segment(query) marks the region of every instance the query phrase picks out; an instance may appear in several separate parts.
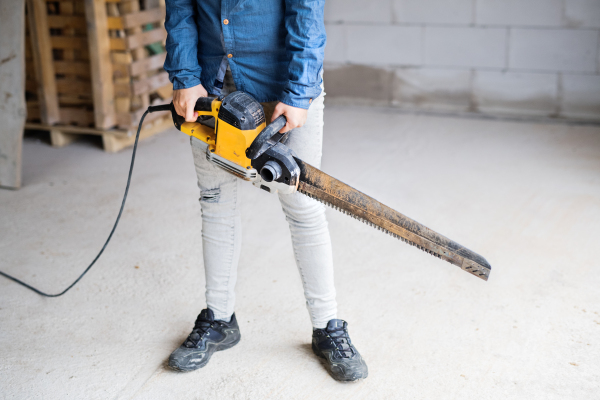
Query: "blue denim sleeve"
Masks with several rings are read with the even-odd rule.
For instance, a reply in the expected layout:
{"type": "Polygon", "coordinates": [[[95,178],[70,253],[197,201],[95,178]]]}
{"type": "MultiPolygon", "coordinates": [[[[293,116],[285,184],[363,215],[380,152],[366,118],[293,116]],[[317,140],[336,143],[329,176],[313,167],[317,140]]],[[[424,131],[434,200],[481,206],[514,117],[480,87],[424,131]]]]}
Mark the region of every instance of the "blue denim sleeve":
{"type": "Polygon", "coordinates": [[[167,53],[164,68],[169,74],[169,79],[173,83],[173,89],[178,89],[189,88],[200,84],[201,68],[198,62],[198,28],[196,24],[196,10],[194,0],[166,0],[166,11],[165,28],[168,33],[166,41],[166,51],[167,53]]]}
{"type": "Polygon", "coordinates": [[[323,66],[324,52],[326,37],[324,22],[324,8],[325,0],[285,0],[285,25],[287,30],[286,45],[286,51],[289,61],[289,75],[288,82],[279,100],[288,105],[305,109],[309,108],[311,100],[319,96],[322,82],[321,71],[323,66]]]}

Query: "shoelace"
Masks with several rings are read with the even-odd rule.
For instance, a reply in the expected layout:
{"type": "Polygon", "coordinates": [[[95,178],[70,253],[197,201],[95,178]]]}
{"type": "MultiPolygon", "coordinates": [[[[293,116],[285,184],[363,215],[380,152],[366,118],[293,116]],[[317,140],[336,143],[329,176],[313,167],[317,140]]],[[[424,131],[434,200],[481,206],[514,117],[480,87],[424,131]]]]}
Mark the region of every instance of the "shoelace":
{"type": "Polygon", "coordinates": [[[350,343],[350,339],[346,330],[342,327],[337,327],[333,331],[327,332],[329,336],[337,347],[338,351],[342,358],[351,358],[354,354],[354,349],[350,343]]]}
{"type": "Polygon", "coordinates": [[[213,325],[215,323],[205,320],[201,320],[199,316],[195,323],[195,324],[191,334],[188,337],[184,345],[189,348],[196,347],[203,337],[213,325]]]}

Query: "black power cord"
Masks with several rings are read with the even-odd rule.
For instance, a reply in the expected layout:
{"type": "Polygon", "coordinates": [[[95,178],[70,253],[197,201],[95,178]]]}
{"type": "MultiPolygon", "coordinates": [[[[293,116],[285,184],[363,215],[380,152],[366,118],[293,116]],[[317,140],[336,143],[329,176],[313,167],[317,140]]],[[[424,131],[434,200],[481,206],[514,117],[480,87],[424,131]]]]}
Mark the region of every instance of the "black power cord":
{"type": "Polygon", "coordinates": [[[172,107],[171,103],[166,105],[151,106],[147,109],[141,118],[137,131],[132,153],[131,161],[128,176],[127,182],[123,198],[119,212],[113,227],[106,241],[99,252],[88,267],[84,271],[75,281],[64,290],[57,294],[50,294],[43,292],[28,284],[10,275],[0,271],[0,275],[1,275],[35,292],[40,295],[47,297],[58,297],[64,294],[77,284],[92,267],[103,253],[110,241],[119,223],[126,201],[130,185],[137,147],[142,125],[147,114],[158,111],[170,111],[172,107]]]}

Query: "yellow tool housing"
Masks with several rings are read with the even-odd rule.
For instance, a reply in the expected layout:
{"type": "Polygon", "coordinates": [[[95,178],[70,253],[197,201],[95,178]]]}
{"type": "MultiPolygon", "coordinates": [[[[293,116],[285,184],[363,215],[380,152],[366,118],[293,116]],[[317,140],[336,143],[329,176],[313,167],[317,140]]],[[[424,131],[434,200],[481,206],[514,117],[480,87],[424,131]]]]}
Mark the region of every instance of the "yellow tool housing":
{"type": "MultiPolygon", "coordinates": [[[[213,116],[215,119],[215,129],[197,122],[183,122],[180,127],[181,132],[194,137],[208,144],[208,149],[215,154],[240,166],[247,169],[251,169],[251,161],[246,155],[246,150],[252,143],[256,137],[266,126],[263,109],[260,107],[260,113],[255,112],[255,114],[262,114],[262,118],[258,115],[254,118],[255,122],[263,122],[258,124],[254,123],[250,124],[245,124],[238,120],[232,119],[231,114],[222,110],[223,105],[221,100],[216,98],[211,101],[209,110],[208,103],[203,107],[196,107],[196,109],[203,108],[203,110],[196,110],[200,116],[213,116]]],[[[241,116],[244,121],[246,117],[241,116]]]]}

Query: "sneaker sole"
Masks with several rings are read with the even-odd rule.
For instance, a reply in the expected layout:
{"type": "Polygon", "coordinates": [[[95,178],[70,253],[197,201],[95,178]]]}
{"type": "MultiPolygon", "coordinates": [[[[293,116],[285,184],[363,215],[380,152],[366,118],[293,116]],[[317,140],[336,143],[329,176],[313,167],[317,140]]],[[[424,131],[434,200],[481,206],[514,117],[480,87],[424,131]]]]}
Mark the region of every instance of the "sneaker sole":
{"type": "Polygon", "coordinates": [[[208,363],[212,356],[215,352],[229,349],[233,347],[239,343],[241,339],[241,335],[238,336],[233,342],[229,343],[216,343],[218,344],[209,343],[206,357],[198,364],[188,368],[175,365],[168,363],[168,367],[173,370],[180,372],[190,372],[204,367],[208,363]]]}
{"type": "Polygon", "coordinates": [[[315,355],[323,359],[328,368],[327,369],[330,374],[335,380],[345,382],[353,382],[362,379],[366,379],[368,376],[368,372],[364,373],[361,372],[349,377],[344,376],[340,374],[337,374],[332,370],[331,365],[327,357],[323,353],[320,349],[318,349],[313,342],[311,346],[315,355]]]}

